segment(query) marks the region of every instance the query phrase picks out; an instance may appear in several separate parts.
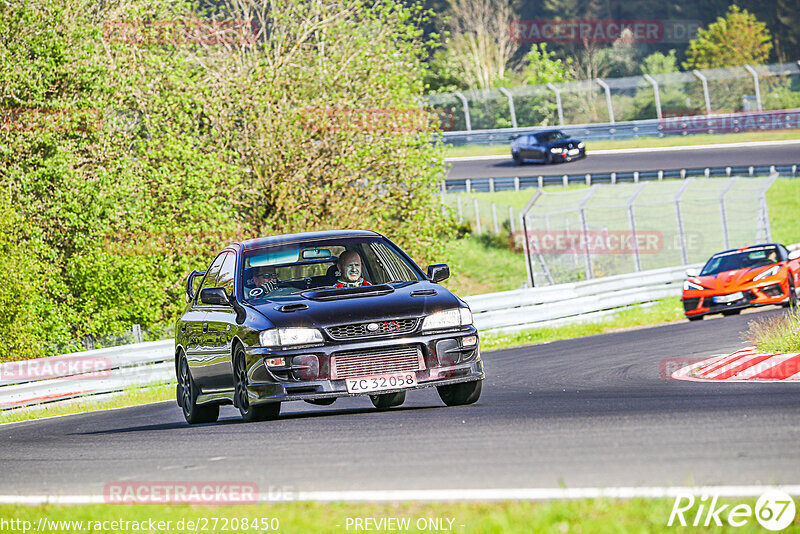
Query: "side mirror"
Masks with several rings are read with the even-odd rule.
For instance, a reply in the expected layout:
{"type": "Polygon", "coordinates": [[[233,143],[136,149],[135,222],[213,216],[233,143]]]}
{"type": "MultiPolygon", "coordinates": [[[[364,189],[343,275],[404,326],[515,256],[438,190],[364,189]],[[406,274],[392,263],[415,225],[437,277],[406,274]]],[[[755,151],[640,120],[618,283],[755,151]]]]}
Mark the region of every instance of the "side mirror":
{"type": "Polygon", "coordinates": [[[800,258],[800,250],[794,250],[790,252],[788,256],[788,260],[791,261],[800,258]]]}
{"type": "Polygon", "coordinates": [[[428,266],[427,271],[427,277],[433,282],[440,282],[449,278],[450,274],[449,268],[447,264],[433,264],[428,266]]]}
{"type": "Polygon", "coordinates": [[[200,291],[200,300],[203,304],[218,305],[230,305],[230,302],[224,288],[220,287],[215,287],[211,288],[205,288],[200,291]]]}
{"type": "Polygon", "coordinates": [[[692,277],[694,277],[698,276],[700,271],[696,268],[690,268],[685,271],[687,278],[692,277]]]}
{"type": "Polygon", "coordinates": [[[194,270],[188,275],[186,283],[186,288],[187,302],[191,302],[194,298],[194,282],[195,278],[205,275],[206,271],[198,271],[194,270]]]}

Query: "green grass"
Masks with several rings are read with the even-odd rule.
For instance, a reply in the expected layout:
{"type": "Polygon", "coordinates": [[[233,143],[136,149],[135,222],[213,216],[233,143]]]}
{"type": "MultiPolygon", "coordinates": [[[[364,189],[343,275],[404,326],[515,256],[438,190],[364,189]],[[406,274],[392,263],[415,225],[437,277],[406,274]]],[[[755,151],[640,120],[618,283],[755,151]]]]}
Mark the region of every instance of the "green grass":
{"type": "Polygon", "coordinates": [[[627,308],[610,317],[605,318],[597,322],[576,323],[555,327],[540,328],[505,334],[482,334],[481,339],[481,350],[493,350],[514,347],[529,344],[540,343],[604,333],[626,328],[684,320],[685,319],[680,298],[674,297],[660,300],[649,305],[627,308]]]}
{"type": "Polygon", "coordinates": [[[743,337],[755,344],[759,351],[765,353],[800,353],[800,313],[795,309],[793,313],[779,315],[751,321],[748,326],[748,331],[743,337]]]}
{"type": "Polygon", "coordinates": [[[773,241],[788,244],[800,242],[800,227],[797,223],[800,212],[800,178],[779,178],[767,192],[767,202],[773,241]]]}
{"type": "MultiPolygon", "coordinates": [[[[755,507],[755,499],[721,499],[718,504],[731,504],[719,515],[723,527],[666,526],[675,503],[674,499],[589,499],[540,502],[516,501],[492,503],[421,503],[413,502],[378,504],[301,502],[218,507],[179,505],[10,506],[0,506],[0,519],[30,521],[30,531],[35,530],[41,517],[51,521],[83,521],[83,531],[73,524],[71,528],[58,528],[52,526],[44,531],[57,533],[76,532],[99,532],[193,532],[196,528],[187,528],[187,521],[194,521],[206,526],[206,532],[222,532],[227,520],[227,532],[274,532],[273,530],[233,529],[230,519],[278,519],[280,533],[325,533],[365,532],[347,524],[348,518],[397,518],[410,520],[410,528],[401,532],[433,532],[437,530],[417,530],[417,520],[429,518],[452,520],[452,532],[457,534],[576,533],[607,533],[722,532],[741,533],[760,532],[756,519],[751,516],[743,527],[731,527],[727,522],[727,514],[737,503],[755,507]],[[146,522],[144,528],[113,529],[110,521],[165,521],[152,531],[146,522]],[[178,521],[183,521],[181,530],[176,529],[178,521]]],[[[700,505],[696,504],[684,514],[688,525],[693,521],[700,505]]],[[[794,522],[783,532],[800,532],[800,523],[797,515],[794,522]]],[[[371,532],[398,532],[394,530],[375,529],[371,532]]],[[[701,513],[701,523],[706,517],[701,513]]]]}
{"type": "MultiPolygon", "coordinates": [[[[634,148],[686,146],[761,141],[789,140],[800,138],[800,130],[777,130],[764,132],[748,132],[732,134],[700,134],[684,136],[671,136],[660,138],[645,138],[621,140],[595,141],[587,142],[587,151],[600,150],[634,148]]],[[[455,157],[501,155],[510,155],[510,149],[508,144],[500,145],[483,145],[447,146],[445,152],[445,157],[455,157]]]]}
{"type": "Polygon", "coordinates": [[[175,399],[175,385],[164,385],[137,389],[131,388],[114,397],[99,400],[91,396],[84,397],[65,404],[48,404],[11,410],[0,411],[0,423],[14,422],[63,415],[110,409],[145,404],[167,400],[175,399]]]}

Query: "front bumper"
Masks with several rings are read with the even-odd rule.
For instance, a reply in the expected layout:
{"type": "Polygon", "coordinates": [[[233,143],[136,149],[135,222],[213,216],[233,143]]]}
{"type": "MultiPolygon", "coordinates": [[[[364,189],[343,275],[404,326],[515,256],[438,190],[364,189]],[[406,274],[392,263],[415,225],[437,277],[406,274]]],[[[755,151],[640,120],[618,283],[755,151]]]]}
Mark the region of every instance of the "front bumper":
{"type": "Polygon", "coordinates": [[[330,343],[321,346],[280,350],[252,347],[246,351],[249,369],[248,392],[251,404],[297,400],[312,400],[388,393],[481,380],[485,377],[478,341],[474,347],[462,347],[461,342],[465,337],[478,336],[474,327],[454,331],[426,335],[418,334],[391,338],[363,340],[350,342],[330,343]],[[331,357],[344,352],[379,350],[394,347],[414,347],[420,350],[424,362],[423,369],[415,371],[417,385],[409,388],[389,389],[368,393],[351,393],[347,391],[345,378],[331,379],[331,357]],[[308,367],[294,362],[304,362],[308,356],[315,356],[318,363],[317,369],[309,371],[308,367]],[[266,361],[275,358],[283,358],[285,364],[280,366],[269,366],[266,361]]]}
{"type": "Polygon", "coordinates": [[[787,280],[782,280],[756,286],[748,284],[747,288],[733,293],[742,292],[742,298],[728,303],[714,303],[714,297],[725,296],[732,293],[714,292],[695,290],[684,291],[682,299],[685,317],[695,317],[754,307],[785,304],[789,299],[789,286],[787,280]]]}

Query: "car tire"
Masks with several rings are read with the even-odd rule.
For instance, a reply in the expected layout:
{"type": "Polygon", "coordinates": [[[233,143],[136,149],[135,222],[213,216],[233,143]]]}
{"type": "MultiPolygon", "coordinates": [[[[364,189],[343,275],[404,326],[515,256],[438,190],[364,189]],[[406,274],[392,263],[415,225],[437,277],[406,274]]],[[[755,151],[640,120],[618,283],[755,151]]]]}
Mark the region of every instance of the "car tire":
{"type": "Polygon", "coordinates": [[[379,410],[386,410],[390,408],[402,405],[405,402],[406,394],[405,390],[400,392],[386,394],[370,395],[370,399],[375,408],[379,410]]]}
{"type": "Polygon", "coordinates": [[[735,310],[731,310],[723,311],[722,314],[724,316],[731,316],[738,315],[740,314],[742,310],[741,309],[737,309],[735,310]]]}
{"type": "Polygon", "coordinates": [[[198,405],[196,402],[198,394],[198,389],[192,378],[185,354],[181,354],[178,367],[178,383],[176,391],[178,399],[178,403],[182,408],[183,414],[186,421],[190,425],[194,424],[211,423],[217,421],[219,414],[219,404],[198,405]]]}
{"type": "Polygon", "coordinates": [[[549,151],[545,154],[544,163],[548,165],[553,163],[553,160],[552,155],[549,151]]]}
{"type": "Polygon", "coordinates": [[[280,412],[281,404],[280,402],[269,403],[256,405],[251,404],[247,392],[247,386],[248,382],[245,355],[243,350],[239,347],[236,352],[234,360],[235,403],[239,410],[242,419],[247,422],[257,422],[269,420],[277,418],[280,412]]]}
{"type": "Polygon", "coordinates": [[[687,316],[687,319],[692,322],[697,321],[703,320],[704,316],[702,315],[698,316],[687,316]]]}
{"type": "Polygon", "coordinates": [[[514,162],[518,165],[522,165],[523,163],[523,161],[520,154],[518,153],[512,153],[512,158],[514,162]]]}
{"type": "Polygon", "coordinates": [[[791,278],[791,272],[788,284],[789,286],[789,300],[782,306],[792,309],[796,309],[798,305],[798,299],[794,284],[791,278]]]}
{"type": "Polygon", "coordinates": [[[444,403],[448,406],[468,405],[476,402],[480,397],[482,389],[482,381],[478,381],[462,383],[437,387],[438,394],[444,403]]]}

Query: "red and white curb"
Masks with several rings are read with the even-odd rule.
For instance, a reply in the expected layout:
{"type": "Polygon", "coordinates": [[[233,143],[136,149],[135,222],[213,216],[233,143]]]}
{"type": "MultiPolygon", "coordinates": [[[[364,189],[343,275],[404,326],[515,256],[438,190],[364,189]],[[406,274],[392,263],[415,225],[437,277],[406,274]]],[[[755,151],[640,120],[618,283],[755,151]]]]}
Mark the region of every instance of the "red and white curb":
{"type": "Polygon", "coordinates": [[[755,346],[750,346],[726,356],[716,356],[681,368],[670,375],[673,379],[695,381],[754,382],[775,382],[800,381],[800,353],[765,354],[757,352],[755,346]]]}

